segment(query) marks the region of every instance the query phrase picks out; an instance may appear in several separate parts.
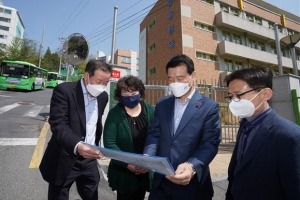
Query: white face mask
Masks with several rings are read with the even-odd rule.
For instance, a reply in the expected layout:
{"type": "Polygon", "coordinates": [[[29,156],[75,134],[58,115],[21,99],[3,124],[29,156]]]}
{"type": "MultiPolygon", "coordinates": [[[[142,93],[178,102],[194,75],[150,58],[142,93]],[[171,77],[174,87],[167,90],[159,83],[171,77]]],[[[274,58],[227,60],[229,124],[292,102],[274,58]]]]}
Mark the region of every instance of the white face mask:
{"type": "MultiPolygon", "coordinates": [[[[106,86],[104,85],[93,85],[89,83],[88,84],[86,86],[87,91],[94,97],[96,97],[100,95],[104,90],[105,92],[106,86]]],[[[89,80],[87,81],[89,82],[89,80]]]]}
{"type": "Polygon", "coordinates": [[[251,117],[254,113],[257,108],[261,106],[263,102],[262,102],[255,108],[254,104],[251,101],[258,96],[258,95],[262,90],[260,92],[256,94],[253,98],[249,100],[245,99],[241,99],[238,101],[237,102],[233,100],[229,103],[229,108],[233,115],[238,116],[236,117],[244,118],[251,117]]]}
{"type": "Polygon", "coordinates": [[[171,90],[175,97],[180,97],[187,93],[190,88],[189,83],[182,83],[177,82],[169,84],[169,86],[171,90]]]}

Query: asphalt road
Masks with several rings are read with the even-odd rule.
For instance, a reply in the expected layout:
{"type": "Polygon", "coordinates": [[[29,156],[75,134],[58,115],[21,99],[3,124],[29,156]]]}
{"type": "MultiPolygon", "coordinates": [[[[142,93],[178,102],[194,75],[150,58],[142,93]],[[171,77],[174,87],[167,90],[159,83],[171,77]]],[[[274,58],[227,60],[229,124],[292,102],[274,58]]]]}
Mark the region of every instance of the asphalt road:
{"type": "MultiPolygon", "coordinates": [[[[51,135],[51,131],[45,126],[47,117],[49,116],[49,110],[50,100],[52,93],[52,89],[48,88],[44,90],[36,91],[32,92],[0,90],[0,155],[1,159],[0,166],[0,188],[1,200],[23,199],[26,200],[47,200],[47,190],[48,184],[42,178],[38,169],[39,161],[43,154],[48,141],[51,135]],[[47,136],[44,139],[40,136],[47,136]]],[[[103,178],[103,174],[100,172],[101,179],[99,189],[99,199],[106,200],[116,199],[116,195],[111,190],[108,185],[107,181],[103,178]]],[[[81,199],[77,193],[75,183],[70,190],[70,200],[79,200],[81,199]]]]}

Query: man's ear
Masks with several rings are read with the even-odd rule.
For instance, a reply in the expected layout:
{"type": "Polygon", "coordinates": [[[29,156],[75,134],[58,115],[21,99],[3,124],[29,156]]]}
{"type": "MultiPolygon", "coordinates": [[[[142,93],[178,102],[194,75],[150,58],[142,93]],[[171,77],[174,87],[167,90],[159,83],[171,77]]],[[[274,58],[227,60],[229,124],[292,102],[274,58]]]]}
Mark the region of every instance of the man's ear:
{"type": "Polygon", "coordinates": [[[193,80],[197,79],[196,78],[196,71],[193,71],[192,75],[191,73],[192,79],[193,80]]]}
{"type": "Polygon", "coordinates": [[[265,88],[263,92],[264,92],[264,99],[267,101],[271,99],[273,94],[273,93],[272,89],[268,88],[265,88]]]}

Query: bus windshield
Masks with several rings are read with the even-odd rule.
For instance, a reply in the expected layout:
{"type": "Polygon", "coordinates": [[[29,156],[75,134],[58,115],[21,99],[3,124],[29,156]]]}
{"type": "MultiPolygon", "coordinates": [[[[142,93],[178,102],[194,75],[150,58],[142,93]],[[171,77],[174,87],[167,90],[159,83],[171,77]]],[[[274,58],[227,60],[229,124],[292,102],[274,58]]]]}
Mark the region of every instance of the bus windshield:
{"type": "Polygon", "coordinates": [[[29,76],[29,66],[23,65],[18,65],[18,66],[7,63],[6,65],[2,65],[2,69],[0,73],[1,76],[11,77],[22,78],[28,78],[29,76]]]}
{"type": "Polygon", "coordinates": [[[59,75],[52,73],[48,73],[48,80],[57,80],[57,76],[59,75]]]}

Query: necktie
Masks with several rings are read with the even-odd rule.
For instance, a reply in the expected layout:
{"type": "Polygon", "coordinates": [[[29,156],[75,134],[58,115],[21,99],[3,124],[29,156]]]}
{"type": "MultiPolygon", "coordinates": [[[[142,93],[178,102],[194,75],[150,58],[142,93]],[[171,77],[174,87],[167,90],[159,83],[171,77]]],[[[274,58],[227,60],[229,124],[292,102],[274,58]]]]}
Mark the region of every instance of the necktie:
{"type": "Polygon", "coordinates": [[[253,128],[253,127],[246,119],[245,122],[244,121],[243,125],[241,133],[242,133],[240,153],[240,159],[238,160],[241,160],[245,152],[247,144],[247,142],[249,135],[251,132],[253,128]]]}

